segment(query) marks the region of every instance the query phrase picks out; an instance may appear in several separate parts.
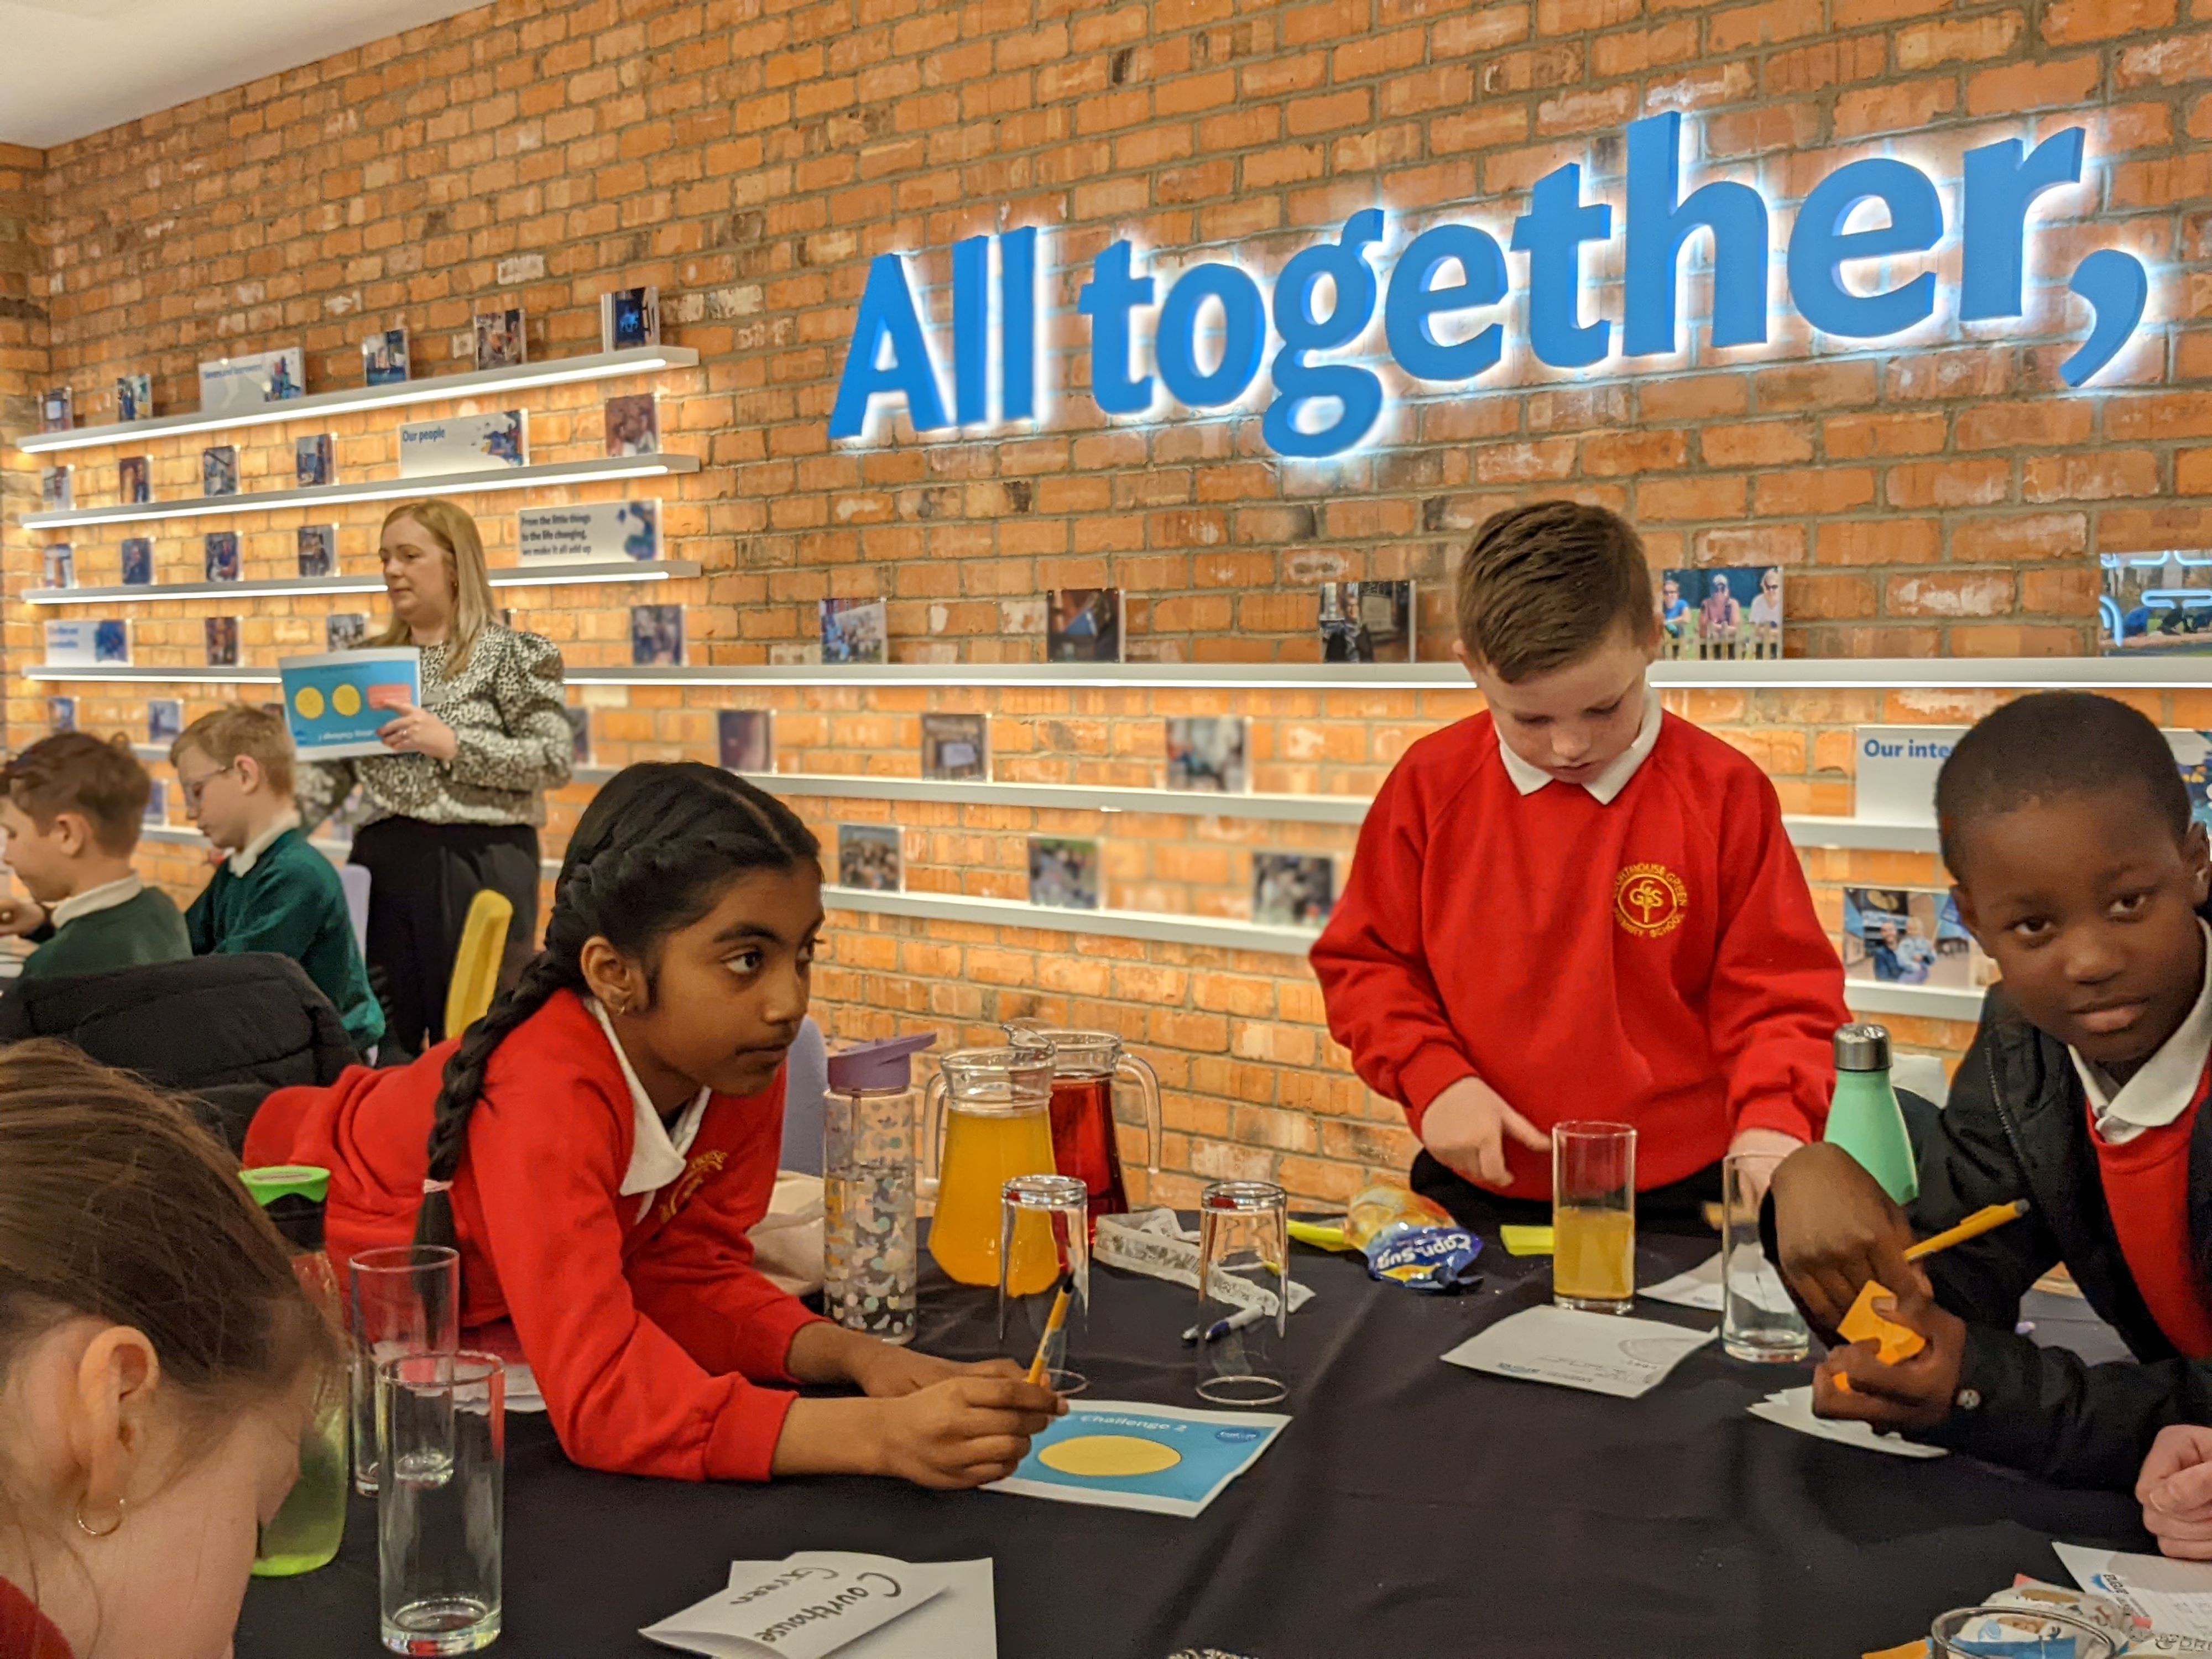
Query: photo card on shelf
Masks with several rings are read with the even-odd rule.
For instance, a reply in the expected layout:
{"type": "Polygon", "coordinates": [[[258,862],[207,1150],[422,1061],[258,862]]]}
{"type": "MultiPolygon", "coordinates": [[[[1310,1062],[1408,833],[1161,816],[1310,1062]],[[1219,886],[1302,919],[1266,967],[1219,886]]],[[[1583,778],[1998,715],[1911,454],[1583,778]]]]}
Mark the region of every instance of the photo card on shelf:
{"type": "Polygon", "coordinates": [[[130,634],[128,623],[122,619],[104,619],[93,623],[94,659],[96,665],[127,665],[131,660],[130,634]]]}
{"type": "Polygon", "coordinates": [[[114,383],[117,419],[118,422],[129,422],[150,418],[154,413],[150,377],[143,374],[118,375],[114,383]]]}
{"type": "Polygon", "coordinates": [[[73,468],[67,465],[40,469],[41,502],[44,509],[49,511],[68,511],[74,507],[73,468]]]}
{"type": "Polygon", "coordinates": [[[990,776],[987,715],[981,714],[921,714],[921,775],[924,779],[940,781],[985,781],[990,776]]]}
{"type": "Polygon", "coordinates": [[[611,352],[660,343],[660,326],[657,287],[648,285],[611,291],[601,295],[602,351],[611,352]]]}
{"type": "Polygon", "coordinates": [[[661,502],[657,499],[521,507],[517,515],[517,548],[523,561],[609,562],[626,558],[644,562],[660,557],[661,502]]]}
{"type": "Polygon", "coordinates": [[[364,613],[341,612],[330,614],[325,618],[325,650],[331,653],[356,647],[367,641],[369,617],[364,613]]]}
{"type": "Polygon", "coordinates": [[[235,532],[206,532],[204,538],[204,575],[205,580],[212,582],[234,582],[240,580],[241,572],[239,538],[235,532]]]}
{"type": "Polygon", "coordinates": [[[299,398],[304,394],[304,355],[302,348],[295,347],[202,362],[198,364],[199,412],[204,415],[238,412],[258,408],[267,404],[299,398]]]}
{"type": "Polygon", "coordinates": [[[474,313],[475,368],[481,371],[523,365],[526,361],[526,331],[523,308],[514,307],[474,313]]]}
{"type": "Polygon", "coordinates": [[[112,665],[127,665],[130,659],[128,629],[124,620],[73,619],[45,623],[46,661],[50,666],[88,667],[112,665]]]}
{"type": "Polygon", "coordinates": [[[1167,787],[1172,790],[1243,793],[1249,788],[1246,720],[1237,716],[1171,717],[1166,720],[1167,787]]]}
{"type": "Polygon", "coordinates": [[[380,331],[368,337],[361,344],[364,374],[364,384],[370,386],[405,382],[410,376],[409,332],[404,326],[380,331]]]}
{"type": "Polygon", "coordinates": [[[240,489],[238,452],[235,446],[222,445],[204,448],[202,460],[203,495],[209,497],[229,496],[238,494],[240,489]]]}
{"type": "Polygon", "coordinates": [[[1047,596],[1047,660],[1071,663],[1116,663],[1122,660],[1123,592],[1116,588],[1068,588],[1050,591],[1047,596]]]}
{"type": "Polygon", "coordinates": [[[605,454],[613,458],[659,453],[657,398],[653,392],[622,395],[606,399],[604,406],[605,454]]]}
{"type": "Polygon", "coordinates": [[[146,456],[125,456],[118,459],[118,500],[123,504],[145,504],[151,501],[149,460],[146,456]]]}
{"type": "Polygon", "coordinates": [[[48,730],[51,735],[76,731],[76,700],[74,696],[64,696],[47,698],[48,730]]]}
{"type": "Polygon", "coordinates": [[[149,586],[154,581],[154,554],[152,538],[139,537],[125,538],[121,543],[119,554],[120,583],[128,586],[149,586]]]}
{"type": "Polygon", "coordinates": [[[1784,572],[1776,565],[1667,569],[1662,574],[1657,598],[1665,657],[1693,660],[1778,659],[1781,657],[1784,611],[1784,572]]]}
{"type": "Polygon", "coordinates": [[[1955,898],[1948,890],[1844,887],[1841,951],[1847,979],[1969,989],[1984,988],[1996,978],[1993,963],[1982,952],[1962,923],[1955,898]]]}
{"type": "Polygon", "coordinates": [[[240,639],[239,619],[234,617],[205,617],[204,629],[207,665],[210,666],[234,666],[239,665],[240,639]]]}
{"type": "Polygon", "coordinates": [[[2185,653],[2212,651],[2212,551],[2169,551],[2149,554],[2100,554],[2101,586],[2099,599],[2100,648],[2106,654],[2185,653]]]}
{"type": "Polygon", "coordinates": [[[884,664],[887,660],[887,607],[882,599],[825,599],[819,601],[822,660],[826,664],[884,664]]]}
{"type": "Polygon", "coordinates": [[[66,543],[47,544],[42,550],[43,586],[49,589],[68,589],[76,586],[73,544],[66,543]]]}
{"type": "Polygon", "coordinates": [[[296,532],[297,573],[302,578],[326,577],[335,574],[337,566],[337,526],[331,524],[299,526],[296,532]]]}
{"type": "Polygon", "coordinates": [[[1101,908],[1103,877],[1098,840],[1092,838],[1073,838],[1031,836],[1027,841],[1030,902],[1044,907],[1095,910],[1101,908]]]}
{"type": "Polygon", "coordinates": [[[680,605],[632,605],[629,615],[633,665],[681,666],[684,659],[684,607],[680,605]]]}
{"type": "Polygon", "coordinates": [[[565,704],[562,711],[570,728],[572,742],[572,764],[577,767],[588,766],[592,761],[592,746],[590,714],[588,708],[573,704],[565,704]]]}
{"type": "Polygon", "coordinates": [[[166,825],[168,821],[168,789],[167,779],[151,779],[149,784],[148,800],[143,812],[143,822],[153,825],[166,825]]]}
{"type": "Polygon", "coordinates": [[[1416,585],[1409,580],[1329,582],[1320,585],[1318,622],[1325,663],[1395,663],[1416,660],[1416,585]]]}
{"type": "Polygon", "coordinates": [[[75,427],[73,391],[69,386],[46,389],[40,396],[40,430],[45,433],[69,432],[75,427]]]}
{"type": "Polygon", "coordinates": [[[180,735],[184,728],[182,700],[173,698],[154,698],[148,702],[148,740],[151,744],[166,745],[180,735]]]}
{"type": "Polygon", "coordinates": [[[334,465],[334,445],[331,434],[321,434],[296,438],[295,445],[295,482],[302,489],[336,483],[334,465]]]}
{"type": "Polygon", "coordinates": [[[837,826],[837,882],[847,887],[875,891],[897,891],[902,888],[902,858],[900,830],[896,826],[842,823],[837,826]]]}
{"type": "Polygon", "coordinates": [[[1335,860],[1330,855],[1276,852],[1253,853],[1252,911],[1255,923],[1267,926],[1318,928],[1326,924],[1333,910],[1335,890],[1335,860]]]}
{"type": "Polygon", "coordinates": [[[717,714],[718,761],[725,769],[743,774],[767,774],[775,771],[772,712],[763,710],[721,709],[717,714]]]}

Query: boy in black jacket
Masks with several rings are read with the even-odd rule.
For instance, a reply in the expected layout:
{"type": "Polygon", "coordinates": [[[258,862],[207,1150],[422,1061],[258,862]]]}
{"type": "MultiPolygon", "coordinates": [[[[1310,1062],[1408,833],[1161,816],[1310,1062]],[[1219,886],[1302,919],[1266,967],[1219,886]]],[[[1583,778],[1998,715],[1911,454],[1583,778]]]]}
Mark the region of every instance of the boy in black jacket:
{"type": "Polygon", "coordinates": [[[1815,1375],[1814,1412],[1874,1424],[2069,1484],[2130,1489],[2162,1427],[2212,1420],[2212,1110],[2203,1111],[2212,1037],[2205,906],[2212,864],[2168,745],[2151,721],[2121,702],[2082,693],[2051,693],[2024,698],[1987,717],[1958,744],[1936,786],[1939,830],[1965,923],[2002,970],[1947,1106],[1920,1147],[1921,1192],[1908,1217],[1849,1156],[1827,1145],[1803,1147],[1780,1167],[1772,1187],[1778,1261],[1817,1328],[1830,1333],[1869,1277],[1899,1293],[1893,1317],[1928,1339],[1918,1355],[1884,1366],[1869,1344],[1833,1348],[1815,1375]],[[2060,1262],[2137,1359],[2094,1366],[2014,1334],[2021,1299],[2039,1277],[2060,1262]],[[1916,1264],[1904,1261],[1905,1247],[1986,1205],[2025,1198],[2033,1207],[2021,1220],[1916,1264]]]}

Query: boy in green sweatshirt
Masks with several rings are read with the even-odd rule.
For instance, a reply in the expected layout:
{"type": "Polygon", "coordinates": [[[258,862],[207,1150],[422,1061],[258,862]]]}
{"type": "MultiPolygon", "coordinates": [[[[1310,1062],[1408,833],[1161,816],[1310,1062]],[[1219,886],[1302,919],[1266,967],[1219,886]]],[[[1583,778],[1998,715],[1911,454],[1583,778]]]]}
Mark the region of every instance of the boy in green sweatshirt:
{"type": "Polygon", "coordinates": [[[283,718],[272,711],[240,704],[224,708],[196,720],[174,740],[169,751],[188,816],[227,857],[185,915],[191,950],[196,954],[271,951],[296,960],[335,1006],[356,1050],[365,1054],[379,1042],[385,1030],[384,1012],[372,992],[337,869],[306,840],[294,801],[294,750],[283,718]]]}
{"type": "Polygon", "coordinates": [[[131,865],[150,791],[150,780],[123,738],[106,742],[86,732],[53,734],[30,745],[0,769],[0,829],[7,834],[4,861],[30,895],[0,902],[0,933],[29,937],[37,945],[21,969],[24,979],[96,974],[129,966],[183,959],[191,954],[183,921],[169,897],[143,883],[131,865]]]}

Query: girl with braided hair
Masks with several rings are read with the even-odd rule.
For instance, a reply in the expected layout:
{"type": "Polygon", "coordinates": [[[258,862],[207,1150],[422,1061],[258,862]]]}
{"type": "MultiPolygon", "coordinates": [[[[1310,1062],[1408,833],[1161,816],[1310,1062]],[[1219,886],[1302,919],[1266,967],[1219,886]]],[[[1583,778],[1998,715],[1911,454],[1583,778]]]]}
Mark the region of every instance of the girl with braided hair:
{"type": "Polygon", "coordinates": [[[615,1472],[695,1480],[813,1473],[879,1473],[952,1489],[1006,1475],[1062,1404],[1006,1362],[966,1367],[892,1346],[823,1322],[754,1268],[749,1232],[767,1211],[781,1143],[784,1058],[807,1009],[811,964],[823,919],[817,842],[785,805],[718,768],[684,763],[630,766],[608,782],[580,818],[559,875],[544,948],[480,1022],[401,1070],[352,1069],[331,1087],[280,1091],[264,1103],[247,1138],[249,1162],[311,1162],[333,1171],[325,1223],[332,1258],[410,1240],[457,1245],[462,1258],[464,1326],[496,1328],[470,1340],[517,1351],[532,1367],[564,1451],[580,1464],[615,1472]],[[800,1399],[779,1383],[853,1383],[866,1399],[800,1399]]]}

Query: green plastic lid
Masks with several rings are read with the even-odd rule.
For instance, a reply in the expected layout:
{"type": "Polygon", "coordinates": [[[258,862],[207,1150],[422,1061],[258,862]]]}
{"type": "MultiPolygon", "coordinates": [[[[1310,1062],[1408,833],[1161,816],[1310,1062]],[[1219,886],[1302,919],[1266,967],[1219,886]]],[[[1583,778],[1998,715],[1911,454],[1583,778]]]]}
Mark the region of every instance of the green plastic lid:
{"type": "Polygon", "coordinates": [[[280,1198],[300,1197],[319,1205],[326,1200],[331,1177],[328,1169],[305,1165],[279,1165],[242,1170],[240,1177],[258,1205],[265,1209],[280,1198]]]}

